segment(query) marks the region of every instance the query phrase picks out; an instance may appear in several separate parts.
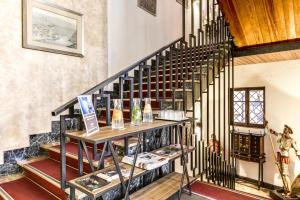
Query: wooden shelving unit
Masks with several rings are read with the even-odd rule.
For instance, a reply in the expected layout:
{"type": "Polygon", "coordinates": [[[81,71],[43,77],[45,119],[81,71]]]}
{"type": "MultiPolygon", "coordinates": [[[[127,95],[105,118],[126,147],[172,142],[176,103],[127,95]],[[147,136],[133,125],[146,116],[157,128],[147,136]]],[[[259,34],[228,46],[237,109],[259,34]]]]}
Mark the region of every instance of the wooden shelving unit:
{"type": "MultiPolygon", "coordinates": [[[[112,189],[120,185],[121,185],[123,196],[125,193],[125,199],[129,199],[129,186],[133,178],[143,175],[148,171],[137,167],[135,165],[138,153],[135,154],[133,164],[129,165],[124,163],[119,163],[119,160],[112,144],[112,140],[125,139],[132,136],[138,136],[137,151],[135,152],[139,152],[142,141],[142,136],[144,133],[163,128],[168,127],[172,129],[171,133],[176,134],[179,140],[181,149],[178,153],[168,157],[169,162],[173,161],[178,158],[182,158],[183,174],[176,173],[174,172],[156,181],[145,188],[149,187],[154,188],[159,187],[159,190],[161,190],[159,199],[175,194],[178,190],[180,195],[183,187],[190,184],[190,178],[187,172],[186,159],[185,155],[193,151],[195,147],[183,146],[182,133],[180,127],[185,126],[186,123],[189,123],[189,120],[179,121],[174,121],[156,120],[152,123],[146,123],[139,126],[133,126],[129,123],[125,124],[125,128],[122,130],[112,130],[111,127],[107,127],[101,128],[101,131],[87,137],[84,131],[69,132],[65,135],[70,138],[78,140],[79,145],[78,146],[79,173],[82,177],[69,181],[68,183],[71,189],[71,199],[74,199],[76,189],[88,195],[94,199],[102,195],[112,189]],[[109,167],[114,169],[118,172],[119,178],[100,188],[93,191],[91,191],[76,183],[77,180],[101,173],[101,171],[107,170],[107,168],[95,171],[94,169],[94,165],[91,161],[87,152],[86,142],[92,144],[96,145],[100,143],[104,143],[104,149],[108,148],[112,155],[114,161],[114,165],[109,167]],[[87,159],[90,163],[91,168],[93,172],[84,176],[83,175],[82,167],[83,163],[83,152],[85,152],[87,159]],[[130,176],[127,178],[123,177],[120,168],[120,166],[127,168],[130,172],[130,176]],[[168,187],[168,189],[162,190],[158,185],[162,187],[168,187]],[[168,186],[170,183],[172,187],[168,186]],[[185,177],[186,181],[184,182],[185,177]]],[[[147,195],[142,198],[144,199],[152,196],[151,194],[145,193],[139,193],[139,191],[130,196],[130,200],[133,196],[138,199],[141,198],[141,195],[147,195]]],[[[103,151],[99,158],[98,167],[103,161],[105,152],[103,151]]],[[[155,153],[158,149],[151,152],[155,153]]],[[[170,137],[174,139],[174,136],[170,137]]]]}

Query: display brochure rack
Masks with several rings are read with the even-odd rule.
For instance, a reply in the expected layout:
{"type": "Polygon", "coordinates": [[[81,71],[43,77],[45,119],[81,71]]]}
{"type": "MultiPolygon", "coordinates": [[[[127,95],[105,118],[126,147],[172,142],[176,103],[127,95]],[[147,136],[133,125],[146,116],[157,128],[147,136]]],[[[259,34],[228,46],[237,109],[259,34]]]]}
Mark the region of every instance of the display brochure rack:
{"type": "MultiPolygon", "coordinates": [[[[75,199],[75,190],[79,190],[94,199],[98,198],[105,193],[121,185],[121,193],[125,200],[130,199],[157,199],[168,198],[178,192],[179,200],[183,189],[186,185],[190,193],[191,193],[190,187],[191,179],[188,174],[187,163],[187,155],[194,150],[194,148],[183,144],[184,131],[183,130],[186,126],[186,125],[191,123],[190,120],[175,121],[155,120],[151,123],[144,123],[139,126],[134,126],[129,123],[125,124],[125,128],[121,130],[114,130],[110,127],[104,127],[99,131],[87,137],[84,131],[67,132],[65,136],[78,141],[78,168],[80,177],[67,182],[70,187],[70,199],[75,199]],[[170,127],[170,138],[171,144],[178,141],[180,145],[180,153],[169,157],[169,162],[171,162],[178,158],[181,158],[182,168],[182,175],[176,172],[172,172],[147,186],[129,195],[129,188],[130,184],[134,178],[145,174],[147,170],[136,167],[137,158],[142,144],[145,144],[143,134],[148,133],[153,133],[154,130],[160,129],[170,127]],[[102,164],[104,161],[104,156],[107,152],[103,151],[99,157],[97,170],[95,168],[88,152],[86,143],[97,145],[97,144],[104,143],[103,150],[108,149],[112,156],[114,165],[108,167],[112,167],[118,172],[119,179],[114,180],[106,185],[92,191],[89,190],[76,182],[80,179],[101,173],[102,170],[107,170],[107,168],[101,169],[102,164]],[[132,165],[120,163],[112,142],[113,140],[124,139],[134,136],[138,138],[137,146],[132,165]],[[92,173],[83,176],[83,154],[84,152],[91,168],[92,173]],[[130,169],[130,173],[128,178],[123,177],[120,166],[130,169]],[[151,190],[160,190],[154,192],[151,190]]],[[[66,165],[65,163],[61,163],[62,165],[66,165]]],[[[63,169],[66,166],[62,166],[63,169]]]]}

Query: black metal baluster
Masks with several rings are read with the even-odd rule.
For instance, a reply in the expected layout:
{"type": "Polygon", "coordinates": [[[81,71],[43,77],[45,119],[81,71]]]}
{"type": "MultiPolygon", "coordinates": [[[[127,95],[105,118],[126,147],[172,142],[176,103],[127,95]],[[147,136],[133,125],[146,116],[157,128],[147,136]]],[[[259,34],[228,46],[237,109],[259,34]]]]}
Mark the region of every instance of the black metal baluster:
{"type": "Polygon", "coordinates": [[[223,17],[222,19],[222,31],[223,49],[223,121],[223,144],[224,150],[223,157],[224,161],[226,158],[226,129],[227,131],[226,122],[226,58],[225,41],[225,21],[223,17]]]}
{"type": "Polygon", "coordinates": [[[170,62],[169,71],[170,78],[169,83],[170,83],[169,86],[170,91],[172,90],[173,86],[173,51],[174,47],[172,45],[170,48],[170,60],[169,64],[170,62]]]}
{"type": "Polygon", "coordinates": [[[160,56],[158,53],[156,56],[156,99],[158,103],[159,99],[159,81],[160,83],[159,79],[160,81],[159,76],[159,70],[160,60],[160,56]]]}
{"type": "MultiPolygon", "coordinates": [[[[164,56],[163,59],[163,99],[166,99],[166,56],[164,56]]],[[[170,75],[170,80],[172,76],[173,76],[171,72],[170,75]]]]}
{"type": "MultiPolygon", "coordinates": [[[[231,162],[231,148],[230,132],[231,118],[230,113],[231,115],[230,105],[231,101],[230,90],[230,72],[230,60],[229,56],[230,52],[229,45],[229,41],[228,37],[226,37],[228,45],[228,54],[227,58],[228,74],[228,86],[227,90],[228,100],[228,118],[228,163],[230,166],[231,162]]],[[[226,36],[229,36],[228,27],[226,24],[226,36]]]]}
{"type": "Polygon", "coordinates": [[[65,132],[66,130],[65,117],[64,115],[60,115],[60,157],[61,167],[60,172],[61,170],[60,177],[61,189],[65,189],[67,185],[66,178],[66,141],[65,132]]]}

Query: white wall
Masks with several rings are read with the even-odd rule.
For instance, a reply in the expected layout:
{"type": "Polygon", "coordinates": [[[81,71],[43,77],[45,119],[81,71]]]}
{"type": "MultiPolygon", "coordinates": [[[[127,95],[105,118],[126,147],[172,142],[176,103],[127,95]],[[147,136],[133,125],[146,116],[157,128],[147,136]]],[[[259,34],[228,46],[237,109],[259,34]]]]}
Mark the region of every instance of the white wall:
{"type": "Polygon", "coordinates": [[[116,73],[153,52],[175,40],[182,36],[181,25],[182,16],[181,13],[181,5],[176,2],[176,0],[157,0],[157,15],[154,16],[137,7],[137,0],[119,1],[121,0],[108,0],[108,61],[109,59],[108,67],[109,65],[108,72],[110,76],[116,73]]]}
{"type": "MultiPolygon", "coordinates": [[[[281,132],[285,123],[289,125],[294,131],[293,137],[297,142],[300,147],[300,80],[299,76],[300,72],[300,60],[293,60],[291,61],[286,61],[270,63],[247,65],[236,66],[235,71],[235,87],[248,87],[265,86],[266,100],[266,118],[269,122],[269,127],[281,132]]],[[[269,136],[265,136],[265,144],[266,162],[264,165],[264,181],[271,184],[280,185],[281,183],[280,179],[278,179],[278,171],[275,164],[269,136]]],[[[250,162],[241,161],[237,162],[238,170],[239,175],[257,179],[258,169],[256,164],[250,162]]],[[[293,150],[290,151],[291,157],[290,169],[291,179],[293,180],[295,176],[300,173],[300,163],[293,150]]],[[[260,130],[251,129],[253,131],[259,132],[260,130]]],[[[273,141],[275,142],[276,137],[273,137],[273,141]]]]}
{"type": "Polygon", "coordinates": [[[45,133],[51,131],[51,111],[65,103],[72,98],[95,85],[107,77],[107,17],[106,0],[48,0],[52,3],[82,13],[84,18],[84,36],[85,56],[82,58],[27,49],[22,48],[22,0],[0,0],[0,7],[0,81],[0,151],[25,147],[29,145],[29,134],[45,133]]]}

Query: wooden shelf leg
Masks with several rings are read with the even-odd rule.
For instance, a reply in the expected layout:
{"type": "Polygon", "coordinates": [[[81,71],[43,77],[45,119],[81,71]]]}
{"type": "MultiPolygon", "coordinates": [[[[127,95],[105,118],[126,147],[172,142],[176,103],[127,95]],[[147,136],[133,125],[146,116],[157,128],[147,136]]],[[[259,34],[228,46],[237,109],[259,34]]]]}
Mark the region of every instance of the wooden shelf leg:
{"type": "Polygon", "coordinates": [[[93,173],[95,170],[95,169],[93,165],[93,163],[88,152],[86,144],[84,141],[80,141],[81,146],[83,149],[86,155],[86,157],[89,163],[90,167],[93,173]]]}
{"type": "Polygon", "coordinates": [[[104,155],[106,154],[107,144],[109,142],[105,142],[103,148],[103,150],[99,159],[97,170],[103,169],[104,167],[104,155]]]}
{"type": "Polygon", "coordinates": [[[138,134],[138,141],[136,151],[135,153],[133,162],[132,167],[130,172],[130,176],[129,177],[127,186],[125,196],[125,200],[129,199],[129,194],[130,184],[132,180],[134,172],[135,166],[137,159],[141,144],[141,134],[138,134]]]}
{"type": "Polygon", "coordinates": [[[75,188],[72,186],[70,186],[70,200],[75,200],[75,188]]]}
{"type": "MultiPolygon", "coordinates": [[[[186,162],[186,157],[184,156],[188,155],[188,154],[184,152],[183,143],[183,135],[182,137],[183,132],[181,130],[179,133],[179,139],[181,147],[181,155],[182,153],[181,158],[182,162],[183,172],[181,179],[180,187],[178,197],[179,200],[181,199],[181,195],[183,187],[184,179],[186,175],[187,182],[188,184],[187,183],[189,190],[190,195],[191,193],[190,180],[188,174],[186,162]]],[[[179,130],[180,125],[177,125],[177,130],[179,130]]]]}
{"type": "Polygon", "coordinates": [[[121,192],[122,190],[122,194],[123,196],[124,192],[126,189],[122,173],[120,167],[117,154],[116,153],[114,149],[111,141],[108,141],[109,148],[111,153],[113,157],[113,159],[116,169],[117,173],[118,173],[121,184],[122,189],[121,192]]]}
{"type": "Polygon", "coordinates": [[[83,174],[83,154],[82,147],[80,141],[78,141],[78,172],[79,176],[82,176],[83,174]]]}

